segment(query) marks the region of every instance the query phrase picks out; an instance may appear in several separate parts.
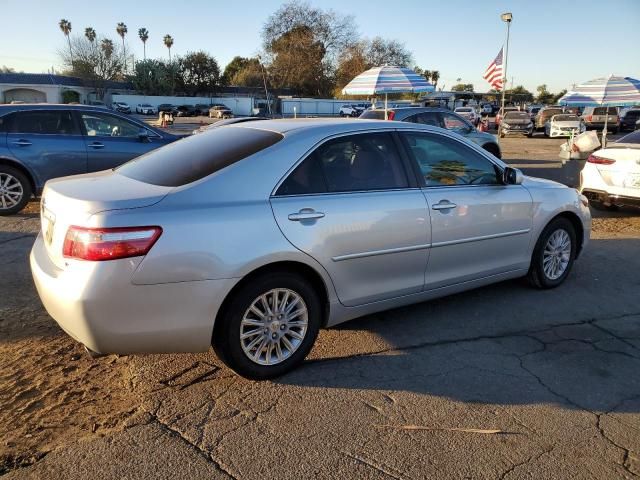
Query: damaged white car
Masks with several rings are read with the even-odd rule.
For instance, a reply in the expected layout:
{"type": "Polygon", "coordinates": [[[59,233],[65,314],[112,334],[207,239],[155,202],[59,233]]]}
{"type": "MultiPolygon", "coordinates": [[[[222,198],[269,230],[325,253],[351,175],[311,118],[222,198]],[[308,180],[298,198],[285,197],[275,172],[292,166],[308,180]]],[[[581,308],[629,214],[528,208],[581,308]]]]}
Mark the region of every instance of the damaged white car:
{"type": "Polygon", "coordinates": [[[551,119],[545,123],[545,136],[554,138],[559,137],[569,137],[572,135],[577,135],[584,132],[586,128],[583,122],[577,115],[571,114],[557,114],[550,118],[551,119]]]}

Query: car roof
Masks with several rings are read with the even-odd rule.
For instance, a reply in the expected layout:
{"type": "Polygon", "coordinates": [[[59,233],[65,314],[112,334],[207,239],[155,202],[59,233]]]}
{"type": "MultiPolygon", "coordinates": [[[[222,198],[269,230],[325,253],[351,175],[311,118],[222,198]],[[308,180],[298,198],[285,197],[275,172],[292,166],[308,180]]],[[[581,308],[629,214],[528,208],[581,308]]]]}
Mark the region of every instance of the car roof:
{"type": "Polygon", "coordinates": [[[51,110],[79,110],[84,111],[89,110],[104,113],[105,111],[104,106],[77,104],[61,104],[39,103],[26,103],[22,104],[8,104],[0,105],[0,114],[17,111],[34,110],[40,110],[44,109],[51,110]]]}

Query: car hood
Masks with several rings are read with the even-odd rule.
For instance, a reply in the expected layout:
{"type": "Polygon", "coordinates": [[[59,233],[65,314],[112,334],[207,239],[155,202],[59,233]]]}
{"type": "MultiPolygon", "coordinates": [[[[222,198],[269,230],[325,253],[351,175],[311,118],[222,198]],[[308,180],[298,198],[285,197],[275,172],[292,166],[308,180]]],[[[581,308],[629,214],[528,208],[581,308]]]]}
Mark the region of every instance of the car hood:
{"type": "Polygon", "coordinates": [[[581,122],[579,121],[553,121],[555,122],[551,122],[552,126],[559,127],[564,127],[564,128],[568,127],[575,128],[579,128],[581,122]]]}

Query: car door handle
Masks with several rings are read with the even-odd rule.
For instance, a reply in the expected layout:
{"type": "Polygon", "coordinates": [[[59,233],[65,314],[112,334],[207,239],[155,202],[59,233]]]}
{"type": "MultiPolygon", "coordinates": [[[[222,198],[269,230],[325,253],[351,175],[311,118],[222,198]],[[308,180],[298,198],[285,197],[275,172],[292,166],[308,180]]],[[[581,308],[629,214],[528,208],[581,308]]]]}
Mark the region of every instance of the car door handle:
{"type": "Polygon", "coordinates": [[[292,213],[287,216],[290,221],[297,221],[310,220],[322,218],[326,215],[322,212],[318,212],[309,208],[305,208],[300,210],[300,211],[296,213],[292,213]]]}
{"type": "Polygon", "coordinates": [[[29,146],[33,144],[27,140],[21,139],[18,140],[11,143],[14,145],[19,146],[29,146]]]}
{"type": "Polygon", "coordinates": [[[447,200],[442,200],[438,203],[433,205],[432,208],[434,210],[446,210],[455,208],[458,206],[454,203],[452,203],[447,200]]]}
{"type": "Polygon", "coordinates": [[[104,144],[99,142],[95,142],[88,144],[88,146],[95,149],[99,149],[104,148],[104,144]]]}

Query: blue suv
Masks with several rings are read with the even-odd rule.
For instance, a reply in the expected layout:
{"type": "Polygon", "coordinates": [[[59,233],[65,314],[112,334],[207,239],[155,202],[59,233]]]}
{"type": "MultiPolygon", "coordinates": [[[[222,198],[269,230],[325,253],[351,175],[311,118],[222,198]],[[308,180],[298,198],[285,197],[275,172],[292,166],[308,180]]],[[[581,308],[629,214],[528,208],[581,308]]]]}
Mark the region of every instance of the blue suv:
{"type": "Polygon", "coordinates": [[[52,178],[111,169],[149,151],[182,138],[159,130],[146,124],[102,108],[78,105],[17,104],[13,105],[0,105],[0,215],[10,215],[22,210],[32,195],[38,195],[42,190],[46,181],[52,178]]]}

